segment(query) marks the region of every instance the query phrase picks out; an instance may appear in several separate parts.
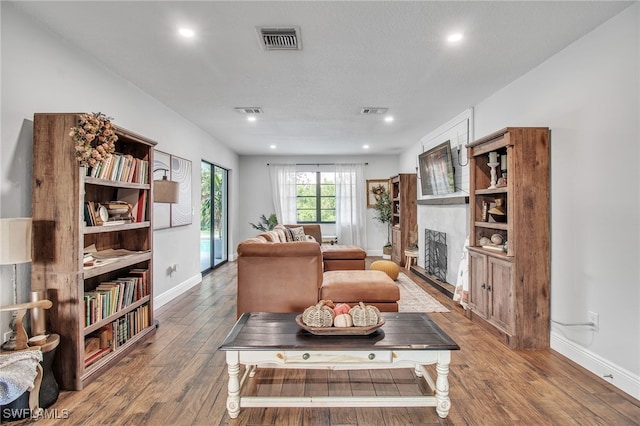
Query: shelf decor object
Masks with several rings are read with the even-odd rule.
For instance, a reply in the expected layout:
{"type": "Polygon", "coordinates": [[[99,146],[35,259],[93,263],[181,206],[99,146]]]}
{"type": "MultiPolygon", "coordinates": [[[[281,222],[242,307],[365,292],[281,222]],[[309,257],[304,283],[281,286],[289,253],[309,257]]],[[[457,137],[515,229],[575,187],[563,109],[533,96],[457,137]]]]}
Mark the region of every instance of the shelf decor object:
{"type": "Polygon", "coordinates": [[[115,142],[119,139],[111,122],[112,118],[100,112],[96,113],[90,113],[80,114],[76,125],[70,128],[70,135],[73,139],[76,145],[75,154],[77,159],[81,165],[94,167],[99,163],[104,163],[109,156],[115,151],[115,142]]]}
{"type": "Polygon", "coordinates": [[[490,185],[487,189],[492,189],[496,188],[497,180],[497,173],[496,168],[500,165],[497,161],[497,153],[495,152],[490,152],[489,155],[489,159],[488,166],[489,166],[491,170],[490,171],[491,176],[490,185]]]}
{"type": "MultiPolygon", "coordinates": [[[[11,283],[13,292],[13,304],[18,305],[17,286],[17,264],[27,263],[32,261],[31,243],[32,227],[32,222],[31,218],[4,218],[0,220],[0,249],[0,265],[12,265],[13,270],[11,283]]],[[[17,338],[17,321],[18,311],[13,309],[10,323],[11,333],[9,340],[2,347],[3,350],[18,350],[27,348],[27,342],[17,338]]]]}
{"type": "Polygon", "coordinates": [[[469,310],[466,314],[500,335],[509,347],[521,349],[540,349],[549,347],[550,339],[550,214],[549,193],[550,183],[549,160],[550,145],[548,127],[509,127],[490,134],[467,145],[470,162],[470,205],[469,266],[469,310]],[[502,185],[496,185],[496,168],[499,164],[504,178],[508,169],[509,177],[502,185]]]}

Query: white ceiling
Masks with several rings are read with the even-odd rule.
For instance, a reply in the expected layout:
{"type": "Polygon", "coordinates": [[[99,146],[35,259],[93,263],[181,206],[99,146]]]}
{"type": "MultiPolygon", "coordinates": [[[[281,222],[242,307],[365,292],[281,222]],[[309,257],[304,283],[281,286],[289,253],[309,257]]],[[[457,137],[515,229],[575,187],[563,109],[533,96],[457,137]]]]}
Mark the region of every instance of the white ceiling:
{"type": "Polygon", "coordinates": [[[620,11],[633,2],[599,1],[506,2],[360,1],[256,2],[234,1],[140,1],[136,2],[106,1],[28,1],[14,4],[86,52],[92,52],[111,69],[193,122],[239,154],[394,154],[415,143],[431,130],[516,79],[620,11]],[[294,26],[300,26],[303,49],[299,51],[264,51],[260,45],[255,26],[294,26]],[[387,107],[396,120],[389,125],[379,116],[360,115],[361,107],[387,107]],[[252,124],[233,108],[260,106],[265,112],[252,124]],[[176,35],[179,26],[189,26],[196,31],[195,39],[187,40],[176,35]],[[462,42],[452,47],[445,39],[454,30],[466,34],[462,42]]]}

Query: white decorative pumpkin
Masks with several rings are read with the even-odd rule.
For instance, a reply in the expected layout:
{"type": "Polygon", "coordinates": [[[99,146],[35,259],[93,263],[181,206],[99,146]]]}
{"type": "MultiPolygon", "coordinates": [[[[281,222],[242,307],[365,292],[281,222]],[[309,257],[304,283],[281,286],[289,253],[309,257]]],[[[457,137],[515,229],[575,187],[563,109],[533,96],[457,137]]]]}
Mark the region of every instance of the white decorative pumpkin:
{"type": "Polygon", "coordinates": [[[325,304],[325,301],[320,301],[317,305],[311,306],[305,309],[302,316],[302,320],[306,325],[314,327],[331,327],[333,323],[334,313],[333,309],[325,304]]]}
{"type": "Polygon", "coordinates": [[[334,326],[337,327],[352,327],[353,325],[353,320],[350,314],[346,313],[345,314],[341,314],[337,315],[334,319],[334,326]]]}
{"type": "Polygon", "coordinates": [[[380,316],[380,312],[376,306],[370,305],[366,305],[362,302],[358,302],[360,303],[350,309],[349,313],[352,317],[353,321],[353,325],[359,327],[376,325],[379,321],[380,316]]]}

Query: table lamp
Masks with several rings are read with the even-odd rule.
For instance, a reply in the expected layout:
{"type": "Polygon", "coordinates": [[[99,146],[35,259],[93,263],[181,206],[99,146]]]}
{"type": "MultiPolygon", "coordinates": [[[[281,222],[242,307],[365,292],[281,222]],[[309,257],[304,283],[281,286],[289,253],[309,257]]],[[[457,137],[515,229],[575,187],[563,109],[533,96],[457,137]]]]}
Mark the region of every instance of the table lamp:
{"type": "MultiPolygon", "coordinates": [[[[14,306],[18,303],[17,296],[17,264],[32,262],[31,252],[32,248],[31,236],[32,226],[32,218],[8,218],[6,219],[0,219],[0,265],[13,265],[12,283],[14,296],[13,301],[14,306]]],[[[3,349],[8,350],[14,350],[16,343],[16,320],[18,311],[13,311],[10,326],[12,333],[7,343],[3,345],[3,349]]]]}

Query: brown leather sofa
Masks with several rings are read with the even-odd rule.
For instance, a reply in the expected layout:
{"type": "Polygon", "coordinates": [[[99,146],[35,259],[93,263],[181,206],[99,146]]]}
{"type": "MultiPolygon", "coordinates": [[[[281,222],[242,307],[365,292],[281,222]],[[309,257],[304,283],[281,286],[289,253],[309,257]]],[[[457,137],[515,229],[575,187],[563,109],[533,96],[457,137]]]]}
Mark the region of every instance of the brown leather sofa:
{"type": "MultiPolygon", "coordinates": [[[[323,258],[323,262],[324,271],[341,270],[365,270],[365,265],[366,251],[357,246],[349,245],[332,244],[330,245],[321,245],[321,250],[323,258]]],[[[299,225],[283,225],[288,228],[303,227],[305,234],[313,237],[318,243],[322,243],[322,232],[319,224],[303,224],[299,225]]]]}
{"type": "Polygon", "coordinates": [[[335,302],[356,303],[360,301],[377,306],[381,311],[398,312],[399,288],[384,272],[367,270],[337,271],[323,271],[323,255],[320,245],[316,242],[272,242],[276,237],[271,233],[263,233],[256,237],[245,240],[238,245],[238,251],[237,314],[238,318],[243,312],[303,312],[305,308],[315,304],[321,299],[330,299],[335,302]]]}

